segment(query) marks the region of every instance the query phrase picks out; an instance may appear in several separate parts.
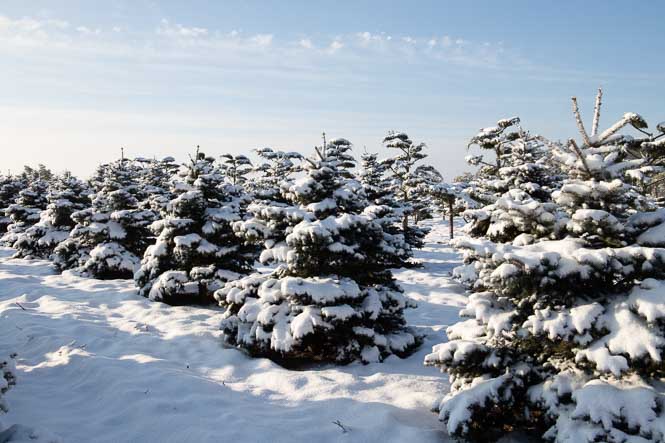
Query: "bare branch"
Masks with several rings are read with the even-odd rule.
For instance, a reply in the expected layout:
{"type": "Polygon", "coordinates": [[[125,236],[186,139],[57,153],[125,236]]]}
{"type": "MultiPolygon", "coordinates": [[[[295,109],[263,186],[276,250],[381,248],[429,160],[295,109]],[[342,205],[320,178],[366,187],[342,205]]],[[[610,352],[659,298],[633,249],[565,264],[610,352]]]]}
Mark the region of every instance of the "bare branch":
{"type": "Polygon", "coordinates": [[[600,114],[602,103],[602,88],[599,88],[596,98],[594,110],[594,115],[593,119],[591,135],[593,136],[597,135],[598,128],[599,124],[600,114]]]}
{"type": "Polygon", "coordinates": [[[584,127],[583,121],[582,121],[578,106],[576,97],[572,97],[572,107],[573,111],[579,131],[586,146],[591,146],[591,142],[587,133],[584,127]]]}
{"type": "Polygon", "coordinates": [[[348,431],[348,429],[342,424],[340,420],[338,420],[331,422],[334,424],[341,428],[341,429],[343,433],[347,433],[348,431]]]}

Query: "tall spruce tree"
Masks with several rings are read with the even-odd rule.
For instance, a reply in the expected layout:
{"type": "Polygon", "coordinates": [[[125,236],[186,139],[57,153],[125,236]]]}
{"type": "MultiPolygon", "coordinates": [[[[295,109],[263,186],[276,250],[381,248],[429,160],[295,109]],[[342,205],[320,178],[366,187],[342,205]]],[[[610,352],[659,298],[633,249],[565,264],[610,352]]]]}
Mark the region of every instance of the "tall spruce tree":
{"type": "Polygon", "coordinates": [[[176,305],[185,304],[209,303],[214,301],[213,293],[227,281],[237,279],[250,271],[254,259],[253,248],[246,241],[235,234],[232,225],[242,219],[241,208],[243,197],[238,195],[236,187],[224,182],[224,176],[212,158],[206,156],[198,151],[188,164],[182,166],[172,188],[173,198],[168,204],[161,220],[154,222],[150,228],[157,237],[156,243],[147,249],[140,268],[134,277],[140,294],[154,300],[176,305]]]}
{"type": "Polygon", "coordinates": [[[8,174],[0,177],[0,235],[6,233],[8,227],[12,222],[11,218],[6,213],[9,206],[15,202],[19,195],[19,193],[26,185],[24,181],[19,177],[8,174]]]}
{"type": "Polygon", "coordinates": [[[364,152],[361,156],[361,165],[358,178],[364,190],[368,201],[373,204],[389,204],[392,199],[391,185],[386,175],[388,169],[388,165],[378,159],[378,154],[374,153],[364,152]]]}
{"type": "Polygon", "coordinates": [[[427,230],[416,225],[409,225],[409,217],[412,216],[417,223],[417,211],[422,208],[419,198],[422,194],[419,191],[419,186],[422,182],[422,176],[418,174],[419,162],[428,156],[424,151],[427,146],[423,143],[415,144],[406,133],[391,131],[383,140],[384,146],[390,150],[398,151],[396,155],[383,161],[388,170],[393,198],[392,206],[401,213],[402,223],[402,232],[411,246],[417,248],[422,247],[427,230]]]}
{"type": "Polygon", "coordinates": [[[254,167],[253,171],[256,175],[249,188],[257,199],[264,199],[271,200],[280,198],[280,185],[289,179],[293,173],[297,172],[299,163],[304,158],[300,153],[289,151],[272,150],[274,149],[267,147],[258,149],[255,151],[262,161],[254,167]]]}
{"type": "Polygon", "coordinates": [[[562,215],[551,201],[552,190],[560,186],[562,178],[560,169],[553,159],[553,151],[559,146],[539,136],[532,135],[520,126],[520,118],[516,118],[500,120],[495,127],[482,129],[471,141],[469,145],[478,145],[483,149],[493,151],[497,157],[497,165],[480,160],[481,167],[475,176],[470,189],[472,198],[483,204],[483,208],[466,210],[463,215],[469,224],[464,228],[468,234],[475,237],[486,236],[495,241],[510,241],[521,234],[538,237],[547,236],[554,238],[561,234],[561,221],[562,215]]]}
{"type": "Polygon", "coordinates": [[[89,196],[90,190],[84,183],[67,172],[54,178],[48,193],[48,204],[45,210],[41,212],[40,221],[23,232],[19,234],[13,247],[17,249],[16,257],[31,258],[49,258],[58,244],[67,239],[75,224],[71,217],[73,213],[85,209],[90,203],[89,196]]]}
{"type": "Polygon", "coordinates": [[[580,148],[573,139],[556,153],[569,177],[553,195],[553,202],[569,216],[564,228],[566,237],[560,240],[536,239],[524,246],[518,237],[512,243],[498,244],[485,239],[462,239],[457,244],[465,249],[465,264],[454,273],[473,290],[461,315],[469,319],[447,329],[449,341],[436,346],[424,363],[441,367],[450,375],[451,389],[435,407],[451,434],[480,441],[492,440],[511,430],[520,430],[558,443],[665,441],[665,397],[657,387],[665,373],[665,311],[662,296],[665,285],[665,212],[652,210],[651,202],[624,178],[641,167],[642,161],[626,147],[630,138],[615,135],[623,126],[647,127],[640,115],[629,113],[604,133],[597,134],[598,104],[592,134],[586,135],[575,102],[575,111],[583,141],[580,148]]]}
{"type": "Polygon", "coordinates": [[[352,162],[350,143],[344,139],[334,139],[315,149],[317,154],[303,163],[304,177],[282,184],[281,189],[284,202],[269,201],[252,208],[253,217],[238,228],[251,238],[264,240],[266,249],[261,256],[262,261],[277,261],[278,267],[268,275],[254,274],[243,279],[229,283],[214,295],[227,310],[222,325],[226,340],[254,355],[267,356],[280,361],[324,361],[347,362],[358,360],[369,362],[378,361],[391,354],[408,355],[420,342],[420,338],[406,326],[403,311],[411,304],[393,279],[390,269],[409,248],[402,235],[393,235],[385,231],[377,216],[381,207],[369,206],[361,185],[349,175],[352,162]]]}
{"type": "Polygon", "coordinates": [[[223,154],[221,157],[220,172],[224,175],[227,182],[234,186],[242,187],[246,183],[248,174],[253,170],[252,164],[248,157],[241,155],[223,154]]]}
{"type": "Polygon", "coordinates": [[[54,263],[59,270],[73,269],[90,277],[103,279],[124,278],[131,278],[139,265],[141,257],[152,239],[147,227],[157,217],[153,211],[139,208],[140,190],[138,184],[138,170],[136,163],[124,158],[103,166],[101,171],[98,191],[90,195],[91,207],[75,212],[71,216],[76,223],[68,238],[56,247],[53,255],[54,263]]]}
{"type": "Polygon", "coordinates": [[[135,160],[140,166],[137,172],[137,185],[140,191],[137,196],[140,208],[152,210],[156,213],[161,213],[165,208],[168,202],[173,197],[170,192],[171,181],[178,169],[177,165],[174,158],[169,156],[160,160],[154,159],[146,159],[140,158],[135,160]]]}
{"type": "Polygon", "coordinates": [[[23,181],[27,185],[19,192],[14,204],[9,205],[5,211],[5,215],[11,219],[6,232],[0,239],[0,244],[13,247],[18,238],[18,236],[39,221],[41,212],[46,208],[49,183],[36,175],[31,177],[25,176],[23,181]]]}

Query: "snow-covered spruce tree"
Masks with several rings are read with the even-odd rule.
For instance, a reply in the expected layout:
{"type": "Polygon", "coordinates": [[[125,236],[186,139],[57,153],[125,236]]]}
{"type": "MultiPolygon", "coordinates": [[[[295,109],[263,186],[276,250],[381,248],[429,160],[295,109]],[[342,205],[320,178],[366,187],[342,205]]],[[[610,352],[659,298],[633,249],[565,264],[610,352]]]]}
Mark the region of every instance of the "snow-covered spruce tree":
{"type": "Polygon", "coordinates": [[[430,165],[420,165],[415,169],[411,183],[411,194],[413,213],[415,223],[432,218],[437,205],[437,198],[434,194],[434,190],[443,183],[443,177],[437,169],[430,165]]]}
{"type": "MultiPolygon", "coordinates": [[[[378,154],[364,152],[361,156],[361,166],[358,176],[368,202],[374,206],[374,212],[375,220],[382,225],[385,232],[391,235],[404,237],[403,228],[402,207],[394,198],[392,182],[385,176],[388,169],[387,162],[377,160],[378,154]]],[[[400,258],[395,264],[394,268],[410,267],[415,264],[409,260],[412,256],[411,244],[408,249],[399,254],[400,258]]],[[[434,199],[433,188],[428,182],[426,199],[434,199]]],[[[424,235],[424,231],[418,230],[418,235],[424,235]]],[[[418,227],[409,227],[410,230],[416,230],[418,227]]],[[[434,176],[438,175],[437,171],[433,170],[434,176]]]]}
{"type": "Polygon", "coordinates": [[[241,224],[239,230],[251,238],[264,240],[266,249],[261,256],[263,262],[276,261],[280,265],[269,275],[255,274],[228,284],[214,295],[227,310],[222,326],[227,341],[257,356],[266,356],[282,362],[307,361],[329,361],[345,363],[356,360],[367,362],[379,361],[391,354],[406,356],[420,344],[420,338],[406,326],[403,311],[411,305],[393,279],[390,269],[403,260],[410,250],[402,235],[393,235],[385,231],[377,214],[391,208],[369,205],[360,184],[349,175],[350,143],[343,139],[335,139],[316,149],[317,155],[303,163],[305,176],[284,184],[281,188],[285,202],[267,201],[250,209],[255,217],[241,224]]]}
{"type": "Polygon", "coordinates": [[[0,235],[1,235],[7,232],[7,228],[11,223],[11,218],[6,215],[6,211],[11,204],[15,203],[20,191],[26,186],[25,182],[19,177],[9,175],[4,176],[0,176],[0,235]]]}
{"type": "Polygon", "coordinates": [[[147,226],[155,220],[156,215],[153,211],[139,208],[139,193],[137,169],[135,163],[124,158],[104,166],[103,179],[99,191],[90,195],[91,207],[75,212],[71,216],[76,223],[68,238],[57,246],[52,257],[57,268],[61,270],[72,269],[87,276],[100,279],[131,278],[141,262],[139,258],[153,240],[147,226]]]}
{"type": "Polygon", "coordinates": [[[548,236],[555,238],[560,234],[563,216],[551,202],[551,192],[559,187],[563,176],[558,165],[554,164],[552,152],[558,145],[548,142],[539,136],[533,136],[519,126],[520,118],[516,118],[500,120],[495,127],[485,128],[471,140],[470,144],[493,150],[497,156],[497,166],[478,159],[482,166],[476,175],[472,188],[471,197],[486,205],[481,208],[467,210],[462,214],[468,223],[465,229],[466,233],[475,237],[486,236],[494,241],[506,242],[511,241],[519,235],[524,234],[540,237],[548,236]],[[514,127],[514,132],[505,132],[514,127]]]}
{"type": "Polygon", "coordinates": [[[248,174],[254,170],[250,160],[244,155],[223,154],[221,157],[220,169],[227,182],[234,186],[242,186],[246,183],[248,174]]]}
{"type": "Polygon", "coordinates": [[[13,246],[17,251],[16,256],[24,258],[49,258],[58,244],[67,239],[76,222],[71,217],[73,213],[85,209],[90,203],[89,196],[90,190],[85,183],[73,176],[69,172],[65,173],[56,177],[52,182],[47,197],[48,203],[45,210],[41,212],[40,221],[19,234],[13,246]]]}
{"type": "Polygon", "coordinates": [[[303,156],[297,152],[273,150],[272,148],[267,147],[257,149],[256,153],[261,158],[261,162],[252,169],[256,176],[251,182],[249,189],[257,199],[263,199],[270,200],[279,199],[281,194],[280,189],[281,184],[290,178],[293,173],[297,172],[299,162],[303,160],[303,156]]]}
{"type": "Polygon", "coordinates": [[[36,177],[23,179],[28,185],[20,191],[15,203],[9,205],[5,211],[5,215],[10,218],[10,223],[7,227],[7,231],[0,239],[0,244],[12,247],[17,240],[19,235],[38,222],[40,218],[40,213],[46,208],[49,183],[46,181],[36,177]]]}
{"type": "Polygon", "coordinates": [[[165,209],[168,202],[172,197],[170,192],[171,180],[179,168],[174,158],[169,156],[160,160],[154,159],[137,158],[135,161],[140,167],[137,172],[137,185],[140,191],[137,196],[140,208],[152,210],[156,213],[160,213],[165,209]]]}
{"type": "Polygon", "coordinates": [[[520,126],[520,117],[499,120],[495,126],[482,129],[469,141],[468,148],[476,146],[482,150],[492,152],[494,159],[486,159],[484,154],[466,156],[468,164],[480,167],[469,182],[473,187],[471,196],[482,205],[490,205],[508,190],[519,189],[526,192],[534,198],[541,201],[546,200],[551,192],[561,180],[559,169],[551,161],[551,150],[557,145],[540,136],[531,134],[520,126]]]}
{"type": "Polygon", "coordinates": [[[459,241],[471,263],[455,270],[455,274],[470,285],[473,292],[461,314],[469,319],[447,329],[449,341],[435,347],[424,363],[441,367],[451,376],[451,390],[434,407],[452,435],[486,441],[513,430],[528,431],[546,440],[560,443],[665,441],[665,397],[661,381],[665,374],[665,303],[662,296],[665,286],[665,211],[645,212],[650,202],[623,178],[642,163],[626,150],[623,137],[613,135],[624,125],[647,126],[638,114],[629,114],[605,132],[597,135],[598,105],[591,136],[580,128],[584,142],[580,148],[573,140],[558,155],[570,177],[552,199],[571,216],[565,228],[568,236],[561,240],[543,240],[524,246],[469,239],[459,241]]]}
{"type": "Polygon", "coordinates": [[[254,259],[253,248],[243,239],[234,234],[232,224],[242,219],[241,206],[243,197],[237,195],[235,187],[224,183],[224,177],[212,158],[206,156],[198,151],[190,163],[182,166],[174,183],[172,191],[175,197],[168,203],[163,219],[154,222],[150,227],[157,237],[156,243],[148,248],[142,260],[141,267],[134,276],[140,294],[153,300],[175,305],[209,303],[214,301],[213,293],[227,281],[234,280],[249,272],[254,259]]]}
{"type": "Polygon", "coordinates": [[[388,168],[385,162],[379,161],[377,153],[372,153],[364,152],[361,156],[361,165],[358,178],[365,192],[366,197],[370,203],[379,205],[389,203],[392,199],[391,184],[386,176],[388,168]]]}
{"type": "Polygon", "coordinates": [[[382,140],[386,148],[398,151],[397,155],[383,161],[387,168],[391,186],[390,188],[393,195],[393,200],[391,204],[395,210],[401,213],[402,223],[402,230],[406,239],[412,247],[419,248],[423,246],[423,240],[428,231],[415,224],[409,226],[409,217],[412,216],[417,224],[417,210],[423,206],[418,199],[422,194],[418,187],[422,182],[421,177],[417,172],[419,167],[417,163],[427,157],[424,151],[426,146],[423,142],[415,145],[406,133],[392,131],[382,140]]]}
{"type": "Polygon", "coordinates": [[[476,209],[478,203],[465,192],[467,184],[458,182],[450,183],[441,182],[432,185],[429,193],[432,201],[432,205],[437,207],[444,218],[448,216],[449,232],[450,239],[454,238],[454,217],[467,210],[476,209]]]}

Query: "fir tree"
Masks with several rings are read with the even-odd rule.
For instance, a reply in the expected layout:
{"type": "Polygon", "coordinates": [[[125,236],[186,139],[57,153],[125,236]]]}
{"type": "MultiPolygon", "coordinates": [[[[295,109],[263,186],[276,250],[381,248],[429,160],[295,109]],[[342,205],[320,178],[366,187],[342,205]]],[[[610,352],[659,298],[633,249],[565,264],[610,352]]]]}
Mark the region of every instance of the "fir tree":
{"type": "Polygon", "coordinates": [[[258,175],[252,182],[250,189],[258,199],[274,200],[280,198],[280,186],[283,182],[288,181],[292,174],[298,171],[298,166],[294,161],[300,162],[303,158],[301,154],[294,152],[280,151],[268,147],[255,150],[257,154],[263,161],[255,167],[252,171],[258,175]]]}
{"type": "Polygon", "coordinates": [[[482,239],[464,239],[457,243],[465,249],[466,265],[455,270],[455,274],[473,289],[462,315],[470,318],[447,329],[448,342],[436,346],[424,363],[441,367],[451,376],[451,390],[435,407],[451,434],[483,441],[494,439],[511,429],[531,432],[548,441],[576,443],[592,442],[663,441],[665,437],[665,397],[655,388],[664,374],[665,315],[661,296],[665,287],[665,238],[662,234],[665,223],[664,210],[653,211],[649,200],[625,180],[632,170],[640,169],[643,163],[626,150],[626,138],[613,135],[628,124],[644,128],[647,124],[636,114],[627,114],[607,131],[597,135],[598,107],[591,136],[584,131],[575,102],[575,110],[583,140],[581,147],[572,139],[557,155],[569,177],[553,195],[553,201],[568,217],[564,240],[537,239],[524,247],[520,237],[505,245],[482,239]]]}
{"type": "Polygon", "coordinates": [[[18,236],[39,221],[41,211],[45,209],[47,204],[47,198],[48,182],[37,177],[30,179],[26,177],[27,186],[20,191],[17,198],[14,203],[9,205],[5,211],[5,215],[10,218],[10,223],[7,227],[7,231],[0,239],[0,244],[12,247],[18,239],[18,236]]]}
{"type": "Polygon", "coordinates": [[[222,154],[221,159],[220,170],[225,177],[228,183],[234,186],[241,187],[247,182],[247,176],[253,169],[251,162],[245,155],[222,154]]]}
{"type": "Polygon", "coordinates": [[[303,162],[305,176],[281,186],[284,202],[268,201],[251,209],[254,217],[240,225],[239,230],[251,238],[264,240],[266,249],[261,256],[263,262],[278,262],[276,270],[268,275],[255,274],[228,284],[214,295],[227,310],[222,326],[227,341],[255,355],[267,356],[282,361],[325,361],[348,362],[358,359],[367,362],[378,361],[391,354],[408,355],[421,340],[406,327],[403,312],[410,304],[393,278],[390,269],[409,249],[402,236],[385,232],[377,214],[381,212],[381,206],[369,206],[361,185],[350,176],[350,143],[344,139],[335,139],[315,149],[318,155],[303,162]]]}
{"type": "Polygon", "coordinates": [[[250,271],[253,260],[253,248],[235,234],[232,227],[233,223],[242,219],[242,196],[238,197],[235,186],[224,183],[224,177],[212,159],[197,151],[196,156],[180,169],[172,190],[175,197],[167,204],[164,218],[153,223],[150,227],[157,237],[156,243],[148,248],[142,261],[140,270],[134,276],[141,295],[170,304],[183,304],[206,303],[213,301],[213,293],[227,281],[236,279],[250,271]]]}
{"type": "Polygon", "coordinates": [[[48,206],[41,213],[39,222],[18,235],[17,239],[13,246],[17,249],[16,257],[31,258],[49,258],[57,245],[68,238],[70,232],[76,224],[71,217],[74,212],[85,209],[89,204],[89,188],[81,181],[69,173],[64,173],[53,180],[48,195],[48,206]]]}
{"type": "Polygon", "coordinates": [[[412,214],[417,223],[417,210],[422,207],[418,199],[419,195],[418,186],[421,182],[421,178],[417,172],[418,168],[417,163],[428,156],[424,153],[425,143],[414,144],[404,132],[391,132],[382,140],[387,149],[398,151],[397,155],[383,161],[389,172],[393,197],[392,206],[401,213],[402,223],[402,231],[410,245],[416,248],[422,247],[424,238],[427,232],[425,229],[409,225],[409,218],[412,214]]]}
{"type": "Polygon", "coordinates": [[[473,179],[470,196],[485,206],[479,209],[471,209],[464,212],[463,216],[469,222],[465,229],[468,234],[475,237],[486,236],[495,241],[511,241],[521,234],[531,235],[537,237],[549,236],[556,239],[561,233],[561,221],[562,215],[551,202],[551,191],[560,186],[562,175],[558,166],[554,162],[552,151],[559,147],[539,136],[533,136],[521,127],[519,118],[499,120],[496,127],[483,129],[469,143],[493,151],[498,156],[496,166],[479,159],[482,166],[473,179]]]}
{"type": "Polygon", "coordinates": [[[434,210],[437,204],[436,197],[434,193],[438,186],[443,183],[443,178],[437,169],[430,165],[419,165],[414,172],[410,184],[411,189],[410,193],[412,204],[414,219],[416,223],[428,219],[432,218],[434,210]]]}
{"type": "Polygon", "coordinates": [[[170,192],[171,180],[179,168],[173,157],[166,157],[160,160],[139,158],[135,161],[141,165],[137,173],[138,177],[138,186],[140,190],[138,195],[140,208],[152,210],[156,213],[160,213],[165,210],[167,204],[172,197],[170,192]]]}
{"type": "Polygon", "coordinates": [[[92,277],[101,279],[130,278],[137,269],[142,255],[152,239],[147,227],[157,217],[153,211],[139,208],[140,190],[138,186],[138,170],[134,162],[124,158],[103,167],[101,187],[97,192],[90,195],[91,207],[73,213],[71,217],[77,223],[68,238],[56,247],[53,255],[54,263],[59,270],[72,269],[92,277]]]}
{"type": "Polygon", "coordinates": [[[19,193],[25,186],[25,182],[18,177],[10,175],[0,176],[0,234],[3,234],[7,232],[7,228],[12,222],[11,218],[6,213],[9,206],[15,202],[19,195],[19,193]]]}
{"type": "Polygon", "coordinates": [[[365,194],[369,202],[375,204],[388,204],[392,199],[391,185],[386,177],[388,169],[388,165],[384,162],[378,160],[378,154],[365,152],[361,156],[361,166],[358,178],[365,192],[365,194]]]}

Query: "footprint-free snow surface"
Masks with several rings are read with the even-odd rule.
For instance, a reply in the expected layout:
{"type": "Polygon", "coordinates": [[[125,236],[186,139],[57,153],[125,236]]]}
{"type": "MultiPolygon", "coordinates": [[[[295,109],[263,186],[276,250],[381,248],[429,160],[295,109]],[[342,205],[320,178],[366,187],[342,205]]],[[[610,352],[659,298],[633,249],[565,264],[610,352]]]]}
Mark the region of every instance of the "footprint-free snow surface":
{"type": "Polygon", "coordinates": [[[447,243],[448,224],[434,222],[425,248],[415,254],[424,267],[394,271],[407,295],[418,302],[419,307],[406,313],[409,323],[428,335],[419,351],[407,359],[392,357],[380,364],[338,366],[328,365],[290,371],[266,359],[253,359],[235,349],[224,346],[218,328],[223,311],[214,308],[174,307],[149,301],[137,295],[131,280],[103,281],[56,273],[48,262],[11,259],[12,249],[0,249],[0,353],[18,352],[18,383],[7,395],[11,411],[1,418],[5,425],[19,423],[48,431],[66,442],[438,442],[447,440],[441,424],[430,410],[433,401],[447,388],[447,378],[435,369],[423,367],[423,359],[433,345],[444,340],[444,328],[458,320],[458,312],[465,300],[462,289],[449,279],[450,272],[460,259],[447,243]]]}

